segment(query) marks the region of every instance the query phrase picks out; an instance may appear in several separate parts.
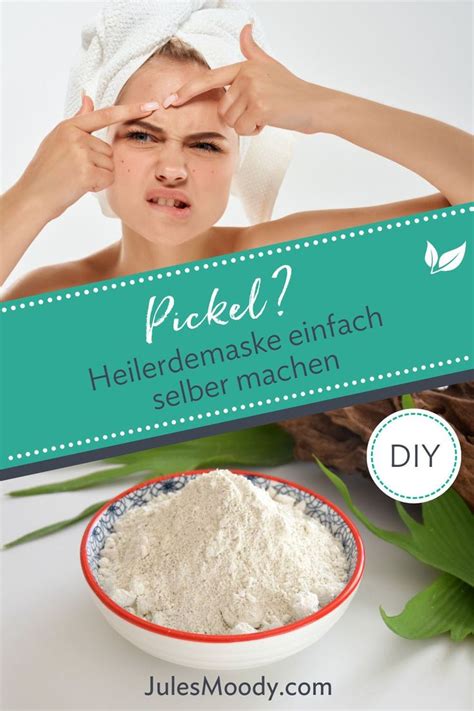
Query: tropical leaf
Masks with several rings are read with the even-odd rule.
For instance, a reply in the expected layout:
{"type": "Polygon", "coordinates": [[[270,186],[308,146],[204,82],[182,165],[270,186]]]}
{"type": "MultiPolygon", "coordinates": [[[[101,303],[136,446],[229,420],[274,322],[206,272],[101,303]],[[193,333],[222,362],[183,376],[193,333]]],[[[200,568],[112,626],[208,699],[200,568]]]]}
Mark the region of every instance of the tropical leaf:
{"type": "Polygon", "coordinates": [[[398,615],[389,617],[381,607],[381,615],[388,627],[397,634],[408,639],[423,639],[449,632],[453,640],[460,641],[469,635],[474,635],[474,588],[455,577],[445,573],[427,588],[416,595],[405,605],[404,610],[398,615]]]}
{"type": "MultiPolygon", "coordinates": [[[[142,481],[158,476],[197,469],[211,468],[275,466],[293,460],[293,438],[277,425],[267,425],[239,431],[231,432],[149,450],[110,458],[104,461],[118,465],[110,469],[106,469],[65,481],[9,492],[10,496],[27,496],[77,490],[96,486],[127,477],[132,474],[146,474],[142,481]]],[[[29,533],[4,545],[7,548],[39,538],[63,529],[91,515],[102,506],[105,502],[92,505],[76,517],[55,523],[29,533]]]]}
{"type": "Polygon", "coordinates": [[[398,513],[409,532],[408,534],[392,532],[377,527],[353,504],[348,488],[340,478],[326,467],[315,457],[318,464],[322,470],[339,491],[352,512],[374,535],[405,550],[413,556],[426,564],[455,576],[474,587],[474,547],[470,544],[474,539],[474,516],[464,501],[452,487],[435,499],[422,504],[423,524],[413,519],[399,502],[395,502],[398,513]]]}
{"type": "Polygon", "coordinates": [[[405,394],[401,396],[401,401],[402,409],[408,409],[415,408],[416,406],[413,398],[411,394],[405,394]]]}
{"type": "Polygon", "coordinates": [[[83,476],[58,482],[22,489],[10,491],[8,495],[14,497],[24,497],[45,494],[63,492],[74,491],[101,485],[126,477],[138,471],[135,466],[123,466],[100,470],[83,476]]]}
{"type": "Polygon", "coordinates": [[[103,462],[119,465],[113,468],[100,470],[83,476],[59,482],[9,492],[10,496],[18,497],[78,490],[101,485],[138,473],[148,473],[147,478],[208,467],[251,466],[276,466],[293,460],[293,440],[288,433],[276,425],[271,424],[249,429],[225,433],[110,458],[103,462]]]}
{"type": "Polygon", "coordinates": [[[6,549],[28,542],[32,541],[59,531],[93,515],[97,511],[107,502],[105,500],[91,505],[74,517],[54,523],[33,531],[7,543],[2,546],[6,549]]]}

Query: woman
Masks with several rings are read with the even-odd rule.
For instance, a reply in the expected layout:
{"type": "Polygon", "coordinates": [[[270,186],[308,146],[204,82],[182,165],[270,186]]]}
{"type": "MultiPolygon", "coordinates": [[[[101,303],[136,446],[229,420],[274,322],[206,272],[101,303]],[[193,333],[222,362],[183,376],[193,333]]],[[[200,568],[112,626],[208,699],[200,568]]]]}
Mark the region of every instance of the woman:
{"type": "Polygon", "coordinates": [[[4,292],[3,299],[14,299],[47,290],[54,290],[324,232],[474,200],[473,162],[474,144],[472,135],[442,122],[311,83],[296,77],[255,43],[250,23],[241,30],[240,41],[245,61],[212,70],[197,52],[180,42],[170,41],[133,74],[123,87],[115,106],[95,111],[91,98],[84,96],[80,112],[61,123],[46,137],[19,181],[2,198],[3,227],[1,279],[3,283],[33,240],[48,222],[59,216],[85,193],[105,190],[110,205],[122,221],[122,239],[104,249],[78,261],[44,267],[29,273],[4,292]],[[239,162],[239,136],[254,136],[267,125],[308,134],[320,132],[331,133],[407,167],[432,184],[438,190],[430,196],[370,207],[302,212],[248,227],[215,227],[227,204],[232,177],[239,162]],[[102,141],[90,133],[108,126],[108,142],[102,141]]]}

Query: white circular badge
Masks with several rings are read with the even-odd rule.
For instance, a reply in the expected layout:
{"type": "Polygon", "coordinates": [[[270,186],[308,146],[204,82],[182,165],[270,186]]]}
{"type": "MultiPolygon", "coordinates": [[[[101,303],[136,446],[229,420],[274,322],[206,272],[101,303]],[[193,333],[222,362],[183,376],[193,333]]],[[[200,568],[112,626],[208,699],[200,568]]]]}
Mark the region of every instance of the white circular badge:
{"type": "Polygon", "coordinates": [[[458,438],[453,428],[441,417],[426,410],[411,408],[393,413],[380,422],[370,437],[367,450],[367,463],[370,474],[376,485],[388,496],[401,502],[414,503],[429,501],[438,497],[451,486],[458,474],[461,462],[461,450],[458,438]]]}

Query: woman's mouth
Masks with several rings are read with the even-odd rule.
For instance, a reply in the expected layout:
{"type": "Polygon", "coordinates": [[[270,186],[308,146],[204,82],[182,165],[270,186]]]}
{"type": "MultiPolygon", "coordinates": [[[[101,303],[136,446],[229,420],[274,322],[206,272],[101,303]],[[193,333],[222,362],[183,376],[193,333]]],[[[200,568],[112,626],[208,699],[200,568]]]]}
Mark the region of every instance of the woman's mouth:
{"type": "Polygon", "coordinates": [[[150,206],[153,209],[172,216],[179,219],[184,219],[189,216],[191,209],[190,205],[178,199],[166,198],[158,197],[160,198],[153,198],[146,201],[150,206]]]}

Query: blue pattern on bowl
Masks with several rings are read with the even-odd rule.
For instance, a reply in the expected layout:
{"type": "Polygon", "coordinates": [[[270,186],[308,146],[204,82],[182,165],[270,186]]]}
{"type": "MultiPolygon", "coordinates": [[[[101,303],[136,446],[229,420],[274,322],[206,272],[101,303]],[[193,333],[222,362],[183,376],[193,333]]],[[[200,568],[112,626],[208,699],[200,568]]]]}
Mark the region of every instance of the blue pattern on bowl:
{"type": "MultiPolygon", "coordinates": [[[[156,482],[132,492],[108,507],[101,515],[89,533],[86,548],[88,564],[93,575],[100,586],[97,575],[100,554],[107,536],[114,531],[114,523],[128,511],[133,508],[145,505],[160,495],[179,491],[191,480],[201,475],[196,474],[185,476],[177,476],[171,479],[156,482]]],[[[255,485],[266,490],[272,487],[280,494],[292,497],[296,504],[305,501],[304,513],[318,521],[330,530],[333,535],[340,541],[349,562],[348,580],[352,577],[357,561],[357,547],[352,533],[349,527],[336,511],[320,500],[308,493],[292,487],[286,484],[255,476],[246,476],[248,480],[255,485]]]]}

